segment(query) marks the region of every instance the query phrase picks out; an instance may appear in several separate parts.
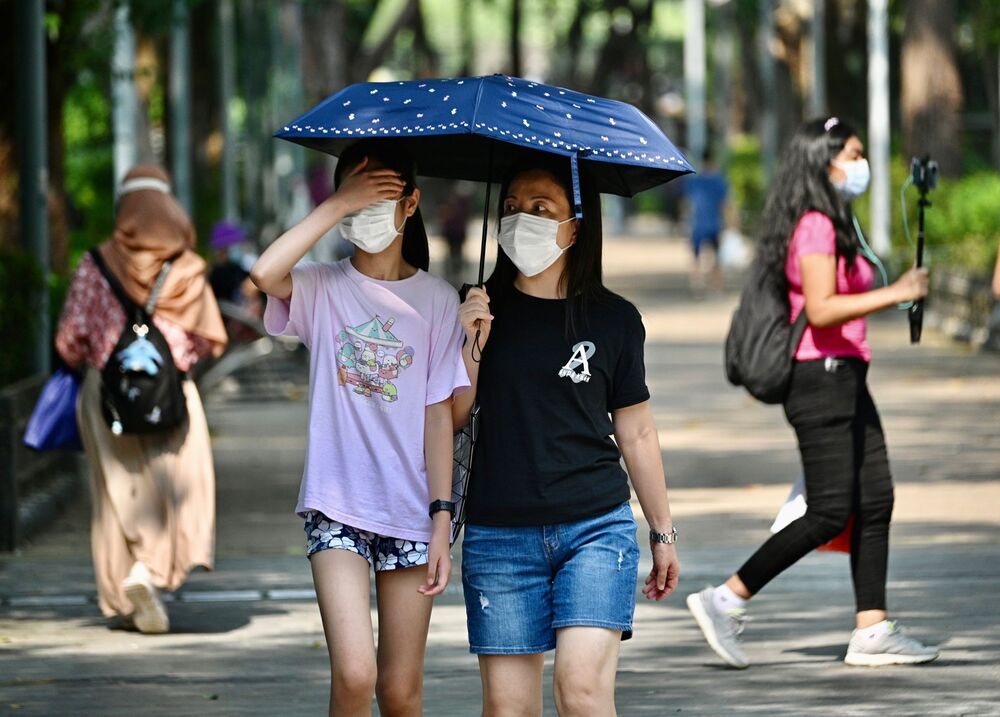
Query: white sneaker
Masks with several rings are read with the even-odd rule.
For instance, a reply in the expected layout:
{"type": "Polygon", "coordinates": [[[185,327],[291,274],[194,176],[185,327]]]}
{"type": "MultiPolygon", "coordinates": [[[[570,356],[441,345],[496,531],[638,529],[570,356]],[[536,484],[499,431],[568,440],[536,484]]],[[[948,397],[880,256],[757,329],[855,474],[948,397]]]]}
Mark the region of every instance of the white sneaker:
{"type": "Polygon", "coordinates": [[[868,629],[857,629],[853,631],[844,662],[852,666],[868,666],[872,667],[903,664],[918,664],[930,662],[939,656],[938,648],[924,645],[917,640],[904,634],[895,622],[887,621],[888,632],[878,633],[868,629]]]}
{"type": "Polygon", "coordinates": [[[134,608],[131,618],[136,628],[141,632],[147,634],[161,634],[169,631],[169,621],[167,613],[159,595],[159,591],[152,583],[148,570],[144,564],[137,561],[133,566],[128,576],[123,582],[123,589],[134,608]]]}
{"type": "Polygon", "coordinates": [[[698,593],[690,594],[687,598],[687,605],[710,647],[729,665],[742,670],[749,666],[749,661],[743,650],[741,636],[746,619],[745,615],[746,611],[742,608],[734,609],[724,613],[716,608],[713,601],[714,588],[710,586],[698,593]]]}

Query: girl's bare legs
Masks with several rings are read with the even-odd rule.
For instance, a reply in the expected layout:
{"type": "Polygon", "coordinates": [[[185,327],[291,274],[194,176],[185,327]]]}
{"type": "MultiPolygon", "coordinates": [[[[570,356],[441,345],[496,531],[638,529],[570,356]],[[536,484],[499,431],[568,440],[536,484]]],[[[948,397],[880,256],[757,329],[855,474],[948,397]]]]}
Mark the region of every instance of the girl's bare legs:
{"type": "Polygon", "coordinates": [[[377,679],[375,692],[382,717],[419,717],[422,713],[422,693],[425,650],[433,600],[418,593],[417,588],[426,581],[427,574],[427,566],[376,572],[376,590],[378,611],[377,679]]]}
{"type": "Polygon", "coordinates": [[[370,566],[367,560],[358,554],[343,550],[332,549],[315,553],[310,561],[331,663],[330,717],[370,717],[372,713],[372,697],[375,689],[377,670],[370,606],[370,566]]]}

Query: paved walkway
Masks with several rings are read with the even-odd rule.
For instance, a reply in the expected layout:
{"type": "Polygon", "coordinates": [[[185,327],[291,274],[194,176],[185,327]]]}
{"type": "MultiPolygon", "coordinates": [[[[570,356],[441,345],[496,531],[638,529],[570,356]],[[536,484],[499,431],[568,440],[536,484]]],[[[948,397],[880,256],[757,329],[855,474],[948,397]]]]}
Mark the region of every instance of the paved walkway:
{"type": "MultiPolygon", "coordinates": [[[[708,651],[683,606],[683,595],[724,577],[760,542],[799,467],[794,441],[779,408],[760,406],[724,382],[720,348],[735,294],[692,296],[687,287],[684,244],[637,237],[607,242],[607,281],[641,308],[648,331],[647,366],[681,540],[682,594],[661,604],[639,603],[635,639],[623,644],[617,701],[621,715],[1000,715],[1000,544],[1000,357],[974,354],[930,336],[922,346],[910,347],[903,315],[881,316],[871,327],[877,359],[870,381],[886,427],[898,487],[889,586],[892,611],[921,639],[944,646],[941,660],[927,668],[849,669],[840,662],[852,624],[851,591],[846,557],[814,553],[778,579],[756,600],[746,637],[753,668],[741,673],[722,668],[708,651]]],[[[304,400],[293,384],[290,398],[267,401],[217,394],[207,401],[218,471],[217,570],[194,575],[170,607],[174,631],[158,638],[107,629],[93,602],[85,497],[53,523],[52,530],[16,555],[0,557],[0,715],[300,715],[324,713],[329,671],[298,520],[290,515],[302,463],[306,417],[304,400]]],[[[435,607],[427,658],[426,715],[474,715],[480,713],[477,661],[467,653],[462,602],[457,579],[435,607]]],[[[556,714],[549,698],[545,714],[556,714]]]]}

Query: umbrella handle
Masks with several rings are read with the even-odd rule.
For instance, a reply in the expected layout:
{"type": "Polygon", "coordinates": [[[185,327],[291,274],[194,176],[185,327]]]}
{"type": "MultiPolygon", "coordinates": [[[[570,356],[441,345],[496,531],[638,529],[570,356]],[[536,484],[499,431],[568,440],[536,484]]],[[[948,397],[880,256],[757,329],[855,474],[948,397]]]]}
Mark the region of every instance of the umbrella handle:
{"type": "MultiPolygon", "coordinates": [[[[480,362],[482,354],[482,348],[479,342],[481,334],[481,329],[477,327],[471,352],[472,360],[476,363],[480,362]]],[[[468,295],[468,290],[473,287],[468,283],[462,285],[461,289],[459,291],[460,300],[464,302],[468,295]]],[[[481,288],[482,284],[479,285],[481,288]]]]}
{"type": "Polygon", "coordinates": [[[472,348],[470,353],[473,361],[476,363],[480,363],[482,356],[482,349],[479,343],[481,332],[480,328],[477,328],[472,348]]]}

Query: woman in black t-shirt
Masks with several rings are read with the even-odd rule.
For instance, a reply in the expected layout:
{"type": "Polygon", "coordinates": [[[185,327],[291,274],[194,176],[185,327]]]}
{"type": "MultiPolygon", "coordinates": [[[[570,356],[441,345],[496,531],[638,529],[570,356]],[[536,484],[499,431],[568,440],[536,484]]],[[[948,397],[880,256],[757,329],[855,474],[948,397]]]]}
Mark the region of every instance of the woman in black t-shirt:
{"type": "Polygon", "coordinates": [[[453,399],[456,427],[467,422],[474,399],[480,404],[480,425],[466,505],[467,516],[462,563],[471,652],[479,655],[484,691],[484,713],[541,714],[543,653],[555,647],[554,699],[561,714],[612,714],[619,642],[631,636],[639,555],[635,521],[630,508],[629,476],[651,530],[650,539],[654,565],[642,589],[647,598],[661,601],[676,588],[679,569],[659,443],[645,383],[643,356],[644,329],[636,307],[602,286],[600,198],[582,175],[583,217],[573,217],[568,161],[522,165],[513,172],[501,190],[500,253],[486,289],[472,288],[460,311],[467,338],[464,354],[473,389],[453,399]]]}

